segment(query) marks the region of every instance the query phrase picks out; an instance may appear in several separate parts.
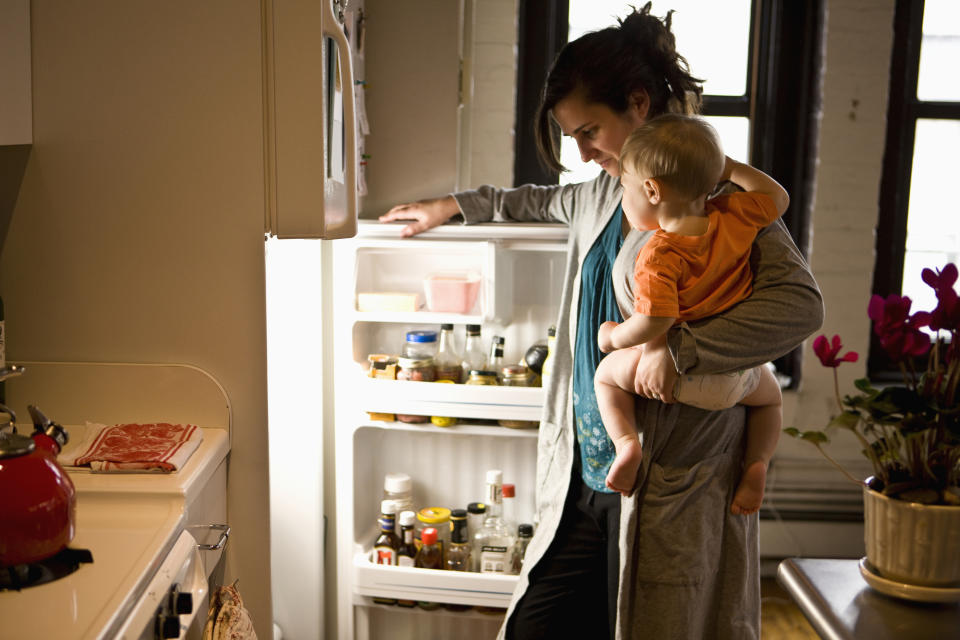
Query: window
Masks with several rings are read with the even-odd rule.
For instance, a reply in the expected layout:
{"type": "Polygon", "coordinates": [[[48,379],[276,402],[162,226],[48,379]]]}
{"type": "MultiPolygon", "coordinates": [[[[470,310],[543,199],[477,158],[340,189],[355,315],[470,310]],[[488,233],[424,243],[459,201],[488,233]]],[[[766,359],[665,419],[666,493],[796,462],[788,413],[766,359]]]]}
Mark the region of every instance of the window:
{"type": "MultiPolygon", "coordinates": [[[[819,103],[820,47],[823,23],[823,0],[800,2],[784,0],[656,0],[652,13],[661,16],[673,8],[673,27],[679,51],[686,57],[693,75],[705,79],[703,113],[718,130],[729,156],[747,161],[776,178],[790,192],[791,204],[783,219],[799,248],[806,254],[815,157],[816,119],[819,103]],[[717,47],[717,33],[722,33],[722,46],[717,47]]],[[[581,163],[575,144],[561,147],[561,161],[571,172],[562,176],[547,172],[538,161],[533,132],[533,122],[543,81],[555,55],[570,38],[610,25],[629,11],[630,3],[623,0],[525,0],[519,3],[519,34],[515,166],[515,186],[528,183],[551,184],[582,181],[597,176],[597,167],[581,163]]],[[[777,369],[791,379],[790,388],[798,385],[800,350],[776,361],[777,369]]]]}
{"type": "MultiPolygon", "coordinates": [[[[898,0],[896,6],[886,146],[880,196],[873,292],[880,295],[898,294],[909,296],[913,302],[912,311],[932,309],[936,303],[932,290],[921,281],[920,273],[923,268],[939,268],[960,258],[960,218],[957,214],[953,189],[957,164],[954,159],[960,140],[960,73],[955,63],[960,57],[960,6],[953,0],[898,0]]],[[[873,336],[868,367],[871,376],[882,380],[892,368],[873,336]]]]}

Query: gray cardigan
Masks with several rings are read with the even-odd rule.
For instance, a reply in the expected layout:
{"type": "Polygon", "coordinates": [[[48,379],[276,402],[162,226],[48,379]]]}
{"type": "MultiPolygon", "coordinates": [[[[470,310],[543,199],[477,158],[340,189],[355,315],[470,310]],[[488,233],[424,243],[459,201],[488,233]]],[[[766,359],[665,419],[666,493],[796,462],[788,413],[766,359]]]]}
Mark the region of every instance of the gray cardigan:
{"type": "MultiPolygon", "coordinates": [[[[716,413],[687,406],[637,399],[637,424],[642,433],[644,453],[637,492],[621,501],[620,576],[616,630],[618,639],[760,638],[758,516],[735,516],[728,512],[743,453],[744,411],[740,406],[716,413]]],[[[572,358],[577,316],[582,261],[613,214],[622,196],[619,181],[603,172],[596,179],[582,184],[549,187],[528,185],[514,189],[482,188],[454,195],[467,223],[518,221],[558,221],[569,225],[568,257],[558,319],[554,367],[539,431],[537,469],[537,509],[540,523],[530,544],[508,616],[528,585],[528,572],[542,557],[556,533],[571,478],[575,442],[572,400],[572,358]]],[[[672,329],[668,341],[679,372],[714,373],[756,366],[787,353],[820,326],[824,312],[818,287],[780,220],[758,234],[750,260],[755,274],[753,295],[723,314],[672,329]]],[[[632,313],[632,275],[635,258],[650,232],[630,231],[612,269],[618,304],[626,317],[632,313]]]]}

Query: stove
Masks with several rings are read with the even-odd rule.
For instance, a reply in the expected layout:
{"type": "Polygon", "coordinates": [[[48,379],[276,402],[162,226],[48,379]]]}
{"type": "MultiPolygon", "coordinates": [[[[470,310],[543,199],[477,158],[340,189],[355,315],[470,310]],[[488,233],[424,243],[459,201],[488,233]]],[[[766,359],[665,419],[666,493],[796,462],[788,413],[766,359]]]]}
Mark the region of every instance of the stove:
{"type": "MultiPolygon", "coordinates": [[[[30,401],[42,405],[46,414],[67,428],[71,438],[83,438],[88,421],[103,424],[163,422],[193,424],[203,427],[203,441],[180,470],[167,474],[137,473],[94,473],[87,469],[67,468],[76,490],[76,532],[62,560],[62,577],[29,586],[23,583],[0,591],[0,640],[92,640],[176,638],[190,640],[200,637],[208,608],[209,582],[226,544],[226,460],[230,445],[231,407],[223,387],[208,373],[191,365],[130,363],[24,362],[25,374],[6,381],[7,403],[19,413],[30,401]],[[216,533],[220,539],[206,551],[197,538],[216,533]]],[[[19,568],[13,572],[17,581],[47,572],[45,568],[19,568]]]]}
{"type": "Polygon", "coordinates": [[[41,585],[67,576],[78,570],[82,563],[89,563],[93,562],[92,553],[87,549],[76,549],[68,547],[56,554],[42,561],[33,563],[16,565],[0,568],[0,591],[19,591],[23,589],[41,585]]]}
{"type": "Polygon", "coordinates": [[[12,585],[0,591],[0,637],[20,640],[43,639],[83,640],[123,638],[140,639],[197,637],[206,617],[209,588],[207,580],[215,559],[204,558],[188,526],[192,508],[207,485],[217,486],[217,469],[224,473],[222,466],[228,445],[225,431],[217,429],[205,430],[204,442],[182,471],[171,474],[109,474],[67,469],[77,489],[76,535],[68,548],[43,565],[15,569],[16,580],[31,579],[39,574],[63,574],[55,579],[44,579],[41,583],[12,585]]]}

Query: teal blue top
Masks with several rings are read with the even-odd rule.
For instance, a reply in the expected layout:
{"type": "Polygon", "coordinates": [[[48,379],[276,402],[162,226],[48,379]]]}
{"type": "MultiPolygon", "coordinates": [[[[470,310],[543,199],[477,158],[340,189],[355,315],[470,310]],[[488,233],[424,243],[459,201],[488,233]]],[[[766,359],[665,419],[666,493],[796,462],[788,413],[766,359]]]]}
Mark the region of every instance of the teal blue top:
{"type": "Polygon", "coordinates": [[[612,267],[622,244],[622,205],[618,206],[611,219],[585,257],[581,270],[581,285],[573,361],[573,405],[583,481],[592,489],[599,492],[612,493],[605,485],[605,479],[615,455],[614,446],[602,424],[594,388],[594,374],[603,355],[597,344],[597,335],[600,324],[610,320],[623,322],[616,300],[612,277],[612,267]]]}

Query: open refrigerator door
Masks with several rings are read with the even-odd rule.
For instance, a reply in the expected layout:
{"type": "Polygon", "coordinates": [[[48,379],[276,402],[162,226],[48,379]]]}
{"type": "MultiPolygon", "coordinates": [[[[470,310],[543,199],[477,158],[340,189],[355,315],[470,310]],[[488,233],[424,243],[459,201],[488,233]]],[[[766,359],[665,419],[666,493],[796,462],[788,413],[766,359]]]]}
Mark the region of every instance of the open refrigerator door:
{"type": "Polygon", "coordinates": [[[480,325],[482,343],[488,348],[494,335],[504,337],[504,365],[520,363],[529,347],[546,339],[548,327],[556,321],[566,256],[567,229],[559,225],[493,224],[468,226],[446,225],[410,239],[399,238],[402,226],[361,222],[357,238],[334,245],[334,312],[336,511],[339,637],[360,639],[444,637],[485,638],[495,636],[517,581],[516,575],[378,565],[371,558],[387,473],[411,477],[413,510],[466,508],[469,503],[485,500],[484,481],[487,470],[501,469],[504,482],[516,486],[514,523],[534,523],[537,426],[543,405],[543,390],[537,387],[449,384],[369,377],[369,355],[401,355],[407,332],[438,331],[443,324],[453,324],[457,350],[462,354],[465,325],[480,325]],[[457,308],[426,297],[435,276],[481,283],[476,298],[457,308]]]}

